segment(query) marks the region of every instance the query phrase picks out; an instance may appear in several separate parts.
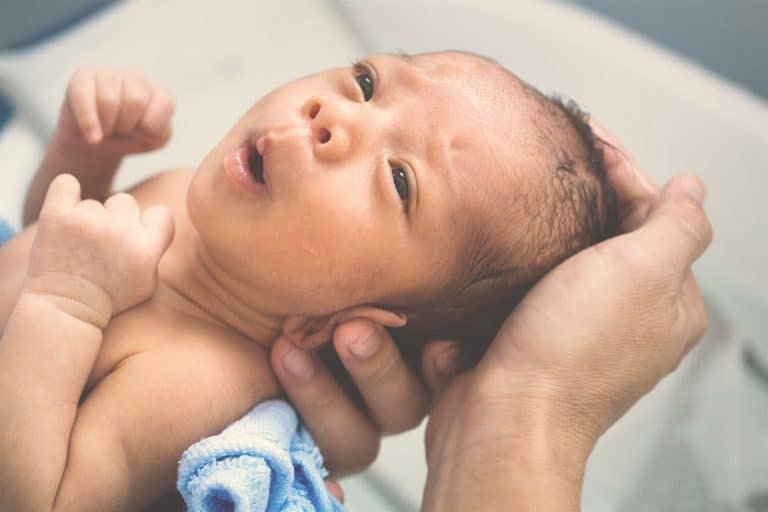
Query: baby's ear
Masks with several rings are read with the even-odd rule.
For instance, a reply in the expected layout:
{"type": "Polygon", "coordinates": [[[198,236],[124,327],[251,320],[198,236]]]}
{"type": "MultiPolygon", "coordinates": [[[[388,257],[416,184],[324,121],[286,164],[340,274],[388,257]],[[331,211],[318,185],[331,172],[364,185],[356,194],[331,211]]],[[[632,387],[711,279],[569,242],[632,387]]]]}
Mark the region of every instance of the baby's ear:
{"type": "Polygon", "coordinates": [[[358,318],[366,318],[382,326],[396,328],[404,326],[408,320],[405,314],[373,306],[354,306],[328,316],[318,317],[304,317],[296,316],[287,318],[283,325],[283,336],[297,345],[306,348],[314,348],[330,340],[336,326],[347,321],[358,318]]]}

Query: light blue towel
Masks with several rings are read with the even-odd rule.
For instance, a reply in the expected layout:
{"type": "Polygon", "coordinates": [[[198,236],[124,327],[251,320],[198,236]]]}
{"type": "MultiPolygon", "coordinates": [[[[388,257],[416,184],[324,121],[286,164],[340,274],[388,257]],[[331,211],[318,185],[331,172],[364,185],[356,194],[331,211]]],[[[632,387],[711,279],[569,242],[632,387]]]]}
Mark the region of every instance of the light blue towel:
{"type": "Polygon", "coordinates": [[[323,479],[327,475],[320,453],[309,433],[299,421],[294,409],[284,401],[270,400],[258,405],[246,415],[225,429],[221,434],[204,439],[188,448],[183,454],[180,462],[177,486],[191,512],[344,512],[343,506],[328,492],[323,479]]]}
{"type": "Polygon", "coordinates": [[[14,234],[14,230],[0,217],[0,244],[1,244],[11,238],[14,234]]]}

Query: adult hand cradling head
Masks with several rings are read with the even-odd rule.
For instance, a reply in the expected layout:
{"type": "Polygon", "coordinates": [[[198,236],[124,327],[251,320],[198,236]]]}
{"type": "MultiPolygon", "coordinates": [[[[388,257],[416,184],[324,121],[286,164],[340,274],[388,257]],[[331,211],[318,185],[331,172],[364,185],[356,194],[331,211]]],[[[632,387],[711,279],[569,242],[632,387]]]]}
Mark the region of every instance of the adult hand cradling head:
{"type": "MultiPolygon", "coordinates": [[[[532,289],[510,315],[478,367],[452,382],[441,396],[430,418],[426,436],[429,478],[425,493],[424,510],[507,510],[512,502],[523,510],[577,510],[585,462],[600,435],[676,366],[703,334],[706,321],[702,298],[690,267],[712,240],[711,227],[701,206],[705,195],[704,185],[690,174],[673,179],[658,192],[627,157],[625,152],[604,144],[609,178],[619,197],[624,234],[582,251],[553,270],[532,289]]],[[[613,141],[599,126],[596,131],[605,140],[613,141]]]]}
{"type": "MultiPolygon", "coordinates": [[[[424,351],[424,375],[437,399],[428,424],[426,445],[429,473],[423,506],[425,510],[508,509],[511,504],[545,510],[577,510],[585,462],[600,435],[676,366],[703,334],[707,321],[700,292],[690,267],[712,240],[711,226],[702,208],[706,188],[691,174],[675,178],[659,191],[633,163],[622,146],[601,127],[592,122],[596,134],[608,144],[602,144],[609,181],[618,194],[623,234],[578,253],[551,271],[522,300],[504,324],[480,364],[448,383],[458,352],[450,342],[434,342],[424,351]]],[[[363,321],[354,321],[338,331],[333,342],[373,410],[374,418],[397,417],[395,430],[413,422],[424,405],[424,391],[404,367],[385,331],[363,321]],[[365,339],[379,347],[371,358],[387,359],[386,371],[368,372],[359,370],[370,364],[350,357],[349,348],[356,340],[365,339]]],[[[330,376],[318,371],[301,385],[276,363],[278,376],[310,426],[326,415],[304,398],[318,394],[311,381],[330,376]]],[[[351,410],[344,416],[336,416],[333,423],[360,421],[351,410]]],[[[322,431],[314,432],[321,447],[326,443],[322,431]]],[[[328,440],[329,453],[334,453],[333,443],[328,440]]]]}

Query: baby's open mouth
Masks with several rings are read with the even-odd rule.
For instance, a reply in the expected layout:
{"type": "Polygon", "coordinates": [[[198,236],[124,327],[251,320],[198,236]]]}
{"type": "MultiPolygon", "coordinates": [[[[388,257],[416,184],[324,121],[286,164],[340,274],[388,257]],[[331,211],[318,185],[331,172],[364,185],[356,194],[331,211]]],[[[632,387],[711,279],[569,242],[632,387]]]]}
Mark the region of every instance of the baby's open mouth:
{"type": "Polygon", "coordinates": [[[263,158],[254,146],[249,145],[247,163],[248,169],[251,174],[258,183],[265,183],[264,178],[264,165],[263,158]]]}
{"type": "Polygon", "coordinates": [[[223,164],[226,174],[234,184],[238,185],[246,190],[260,195],[267,191],[269,188],[264,156],[256,144],[249,141],[243,141],[241,144],[234,148],[224,157],[223,164]]]}

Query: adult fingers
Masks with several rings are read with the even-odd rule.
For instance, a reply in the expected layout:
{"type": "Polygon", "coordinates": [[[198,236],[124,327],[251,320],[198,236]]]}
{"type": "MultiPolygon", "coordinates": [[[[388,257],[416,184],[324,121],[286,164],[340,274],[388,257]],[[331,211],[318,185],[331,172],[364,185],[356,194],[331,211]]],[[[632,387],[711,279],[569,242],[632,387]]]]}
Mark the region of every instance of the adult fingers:
{"type": "Polygon", "coordinates": [[[425,347],[422,356],[422,373],[425,381],[431,393],[433,402],[437,402],[445,389],[455,376],[459,374],[464,367],[459,347],[455,342],[447,340],[435,340],[429,342],[425,347]]]}
{"type": "Polygon", "coordinates": [[[682,280],[692,263],[697,259],[710,243],[712,239],[712,227],[702,207],[706,191],[704,184],[694,175],[684,175],[675,178],[668,183],[661,192],[658,202],[651,213],[646,223],[629,235],[637,240],[637,247],[653,248],[658,257],[655,261],[664,261],[668,267],[679,269],[682,280]]]}
{"type": "Polygon", "coordinates": [[[281,337],[273,345],[271,353],[271,361],[273,369],[282,387],[298,411],[324,456],[328,467],[336,474],[352,473],[363,469],[374,460],[378,452],[380,438],[379,434],[364,413],[358,409],[314,353],[302,350],[286,339],[281,337]]]}
{"type": "Polygon", "coordinates": [[[647,216],[654,201],[658,195],[658,188],[648,176],[643,173],[633,161],[629,153],[617,138],[609,133],[605,128],[596,121],[590,119],[590,125],[597,136],[597,146],[602,151],[608,182],[617,194],[618,204],[622,220],[623,231],[630,231],[640,226],[647,216]]]}
{"type": "Polygon", "coordinates": [[[340,325],[335,330],[333,340],[336,351],[345,367],[353,379],[378,429],[383,433],[396,433],[414,427],[419,424],[427,412],[429,401],[426,389],[415,375],[410,371],[391,337],[384,328],[367,319],[358,318],[340,325]]]}
{"type": "Polygon", "coordinates": [[[340,484],[336,481],[332,479],[326,479],[325,482],[328,489],[331,494],[343,505],[345,498],[344,494],[343,489],[340,484]]]}

